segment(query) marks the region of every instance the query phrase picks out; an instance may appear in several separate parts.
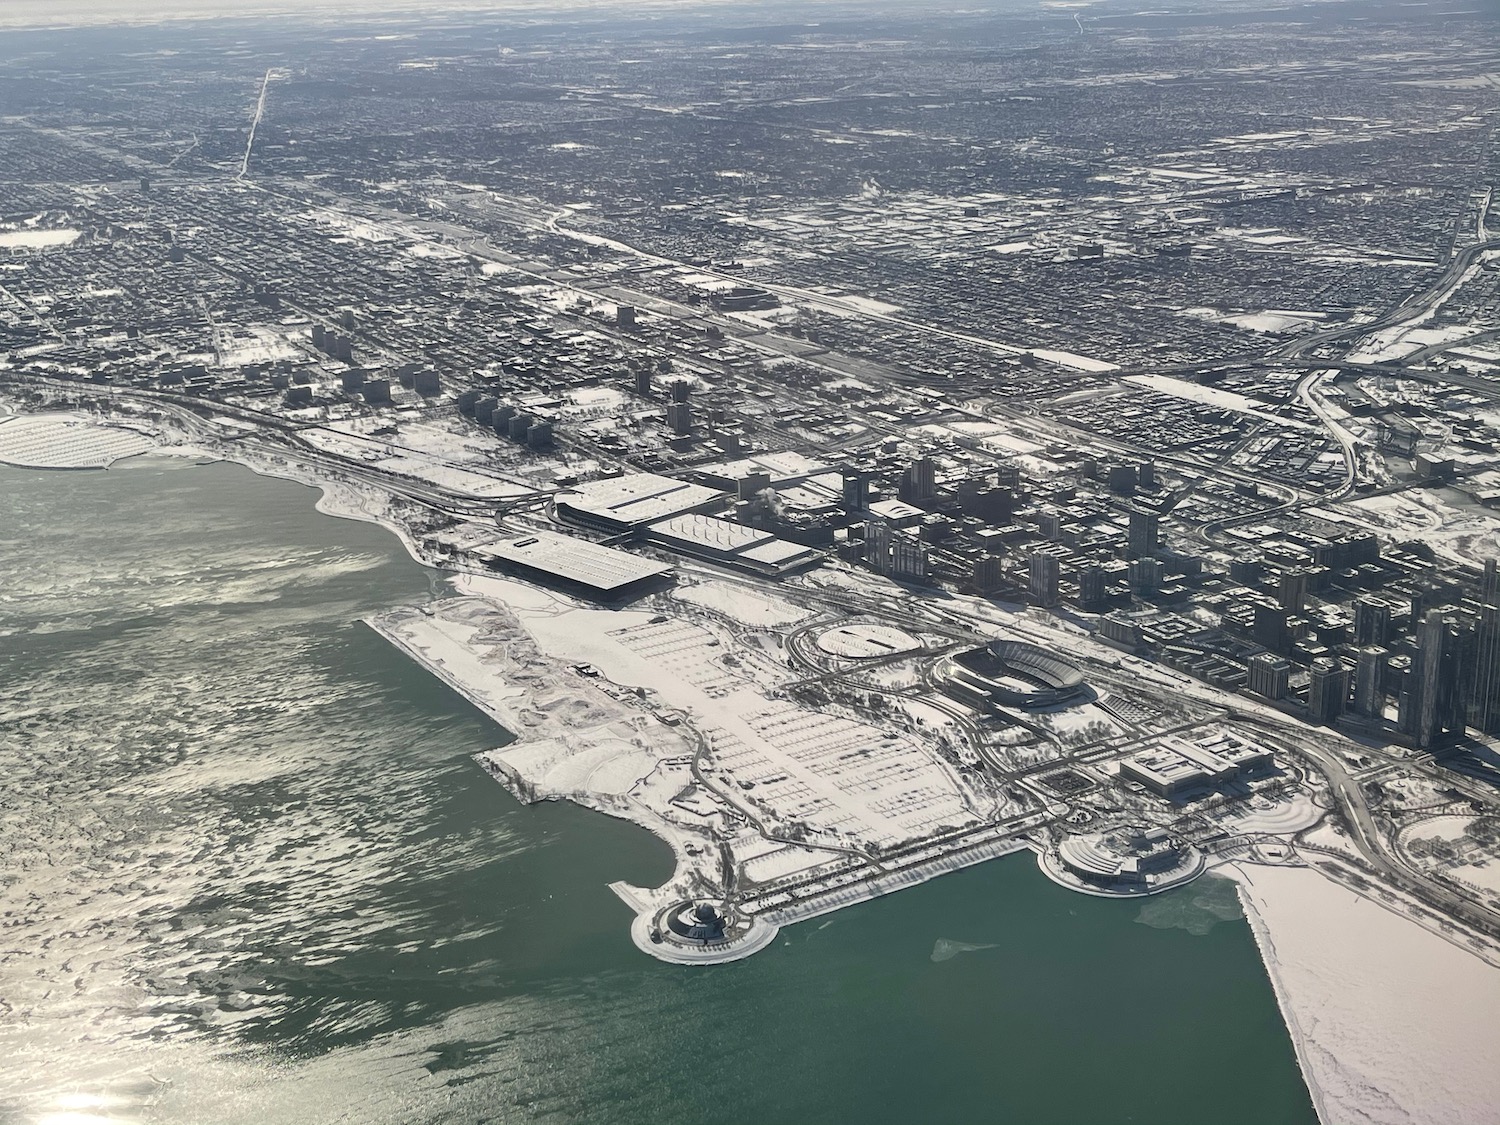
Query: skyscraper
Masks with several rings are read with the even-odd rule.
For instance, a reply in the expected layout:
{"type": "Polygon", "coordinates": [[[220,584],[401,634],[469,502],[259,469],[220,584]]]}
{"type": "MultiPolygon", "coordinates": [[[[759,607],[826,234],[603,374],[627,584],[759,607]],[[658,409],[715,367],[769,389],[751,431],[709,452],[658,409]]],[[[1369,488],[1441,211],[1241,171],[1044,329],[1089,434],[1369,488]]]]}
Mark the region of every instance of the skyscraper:
{"type": "Polygon", "coordinates": [[[1264,559],[1256,553],[1234,557],[1229,564],[1229,575],[1234,582],[1251,587],[1258,586],[1263,577],[1265,568],[1264,559]]]}
{"type": "Polygon", "coordinates": [[[1261,652],[1250,658],[1248,686],[1251,691],[1273,701],[1284,698],[1288,690],[1291,665],[1286,658],[1270,652],[1261,652]]]}
{"type": "Polygon", "coordinates": [[[1138,482],[1137,471],[1135,465],[1117,465],[1109,468],[1106,474],[1106,484],[1111,491],[1123,495],[1132,495],[1135,491],[1138,482]]]}
{"type": "Polygon", "coordinates": [[[1046,550],[1038,550],[1031,553],[1029,587],[1032,598],[1038,604],[1044,606],[1052,606],[1057,604],[1060,572],[1060,564],[1057,556],[1046,550]]]}
{"type": "Polygon", "coordinates": [[[1291,648],[1291,633],[1288,626],[1288,616],[1287,611],[1278,606],[1259,601],[1254,607],[1253,629],[1252,634],[1256,643],[1276,653],[1284,653],[1291,648]]]}
{"type": "Polygon", "coordinates": [[[867,510],[869,506],[869,474],[853,467],[842,470],[842,505],[846,512],[858,512],[867,510]]]}
{"type": "Polygon", "coordinates": [[[1159,517],[1157,513],[1139,509],[1132,509],[1129,514],[1128,543],[1128,552],[1134,556],[1152,555],[1160,546],[1159,517]]]}
{"type": "Polygon", "coordinates": [[[1345,711],[1348,694],[1348,671],[1341,661],[1328,658],[1317,658],[1310,665],[1308,697],[1308,716],[1317,722],[1332,723],[1345,711]]]}
{"type": "MultiPolygon", "coordinates": [[[[865,558],[870,567],[881,573],[888,573],[891,565],[892,529],[884,520],[872,519],[865,522],[865,558]]],[[[845,487],[847,493],[847,477],[845,487]]]]}
{"type": "Polygon", "coordinates": [[[1143,593],[1148,593],[1158,590],[1162,586],[1166,568],[1164,563],[1154,558],[1144,557],[1130,561],[1127,574],[1129,584],[1133,590],[1143,593]]]}
{"type": "Polygon", "coordinates": [[[1086,611],[1097,611],[1103,608],[1106,600],[1106,581],[1104,569],[1096,563],[1083,568],[1078,572],[1079,600],[1080,608],[1086,611]]]}
{"type": "Polygon", "coordinates": [[[1419,748],[1428,749],[1440,744],[1446,735],[1462,727],[1464,719],[1455,633],[1441,611],[1429,610],[1417,629],[1417,648],[1402,696],[1399,720],[1402,731],[1410,735],[1419,748]]]}
{"type": "Polygon", "coordinates": [[[1376,644],[1361,648],[1355,675],[1354,708],[1361,715],[1372,718],[1379,718],[1384,714],[1385,698],[1384,685],[1389,664],[1389,650],[1376,644]]]}
{"type": "Polygon", "coordinates": [[[866,558],[870,566],[883,574],[898,578],[919,581],[926,580],[928,565],[928,549],[917,537],[892,528],[885,520],[873,519],[866,523],[866,558]]]}
{"type": "Polygon", "coordinates": [[[1380,645],[1386,644],[1390,638],[1391,611],[1388,603],[1370,598],[1360,598],[1354,602],[1354,643],[1359,646],[1380,645]]]}
{"type": "Polygon", "coordinates": [[[1293,613],[1300,613],[1305,607],[1308,589],[1309,575],[1305,569],[1297,568],[1290,568],[1281,572],[1278,589],[1278,602],[1281,607],[1293,613]]]}
{"type": "Polygon", "coordinates": [[[1490,603],[1482,606],[1474,634],[1472,676],[1467,683],[1466,716],[1467,724],[1489,734],[1500,733],[1500,605],[1490,603]]]}
{"type": "Polygon", "coordinates": [[[994,555],[986,555],[973,561],[971,581],[974,588],[980,592],[987,593],[1000,587],[1004,582],[1002,557],[994,555]]]}
{"type": "Polygon", "coordinates": [[[935,495],[935,463],[930,457],[921,457],[910,464],[903,473],[899,489],[899,496],[903,501],[915,504],[932,500],[935,495]]]}

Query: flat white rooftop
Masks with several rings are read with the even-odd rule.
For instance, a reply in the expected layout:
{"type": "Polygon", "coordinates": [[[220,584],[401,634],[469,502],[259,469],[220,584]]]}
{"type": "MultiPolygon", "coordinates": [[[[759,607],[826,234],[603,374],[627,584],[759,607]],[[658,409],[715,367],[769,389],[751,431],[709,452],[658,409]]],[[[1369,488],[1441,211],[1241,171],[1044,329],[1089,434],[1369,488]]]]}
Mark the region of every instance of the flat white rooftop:
{"type": "Polygon", "coordinates": [[[733,480],[738,480],[757,472],[770,474],[772,487],[792,479],[799,479],[831,471],[829,466],[794,451],[786,450],[757,453],[741,459],[704,466],[699,470],[717,477],[733,480]]]}
{"type": "Polygon", "coordinates": [[[838,472],[828,472],[806,478],[795,484],[780,486],[777,490],[783,502],[792,508],[815,509],[836,504],[842,497],[842,479],[838,472]]]}
{"type": "Polygon", "coordinates": [[[494,542],[474,548],[474,554],[488,562],[499,562],[548,575],[604,592],[616,590],[635,582],[672,572],[672,566],[587,541],[540,531],[519,537],[494,542]]]}
{"type": "Polygon", "coordinates": [[[558,504],[586,519],[590,518],[617,525],[641,525],[700,510],[718,502],[725,495],[717,490],[650,473],[636,473],[581,484],[558,497],[558,504]]]}
{"type": "Polygon", "coordinates": [[[705,547],[726,553],[733,553],[775,538],[768,533],[739,523],[704,515],[686,515],[658,522],[650,527],[651,532],[664,539],[705,547]]]}
{"type": "Polygon", "coordinates": [[[690,514],[654,523],[649,528],[650,536],[669,546],[695,553],[719,557],[728,561],[743,560],[762,568],[779,570],[811,561],[820,555],[815,549],[781,539],[765,531],[712,516],[690,514]]]}
{"type": "Polygon", "coordinates": [[[1185,787],[1205,781],[1209,776],[1202,767],[1179,754],[1161,747],[1152,747],[1139,752],[1123,760],[1120,765],[1127,773],[1165,790],[1177,787],[1185,787]]]}
{"type": "Polygon", "coordinates": [[[898,526],[908,523],[919,521],[925,514],[923,510],[898,499],[888,499],[872,503],[869,508],[871,514],[898,526]]]}

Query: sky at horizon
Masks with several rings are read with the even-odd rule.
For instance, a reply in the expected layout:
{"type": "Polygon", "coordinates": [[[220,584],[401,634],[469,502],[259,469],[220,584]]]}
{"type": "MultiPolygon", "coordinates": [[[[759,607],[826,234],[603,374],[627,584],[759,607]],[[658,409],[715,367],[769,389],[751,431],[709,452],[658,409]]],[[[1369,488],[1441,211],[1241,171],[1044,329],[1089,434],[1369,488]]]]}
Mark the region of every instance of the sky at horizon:
{"type": "MultiPolygon", "coordinates": [[[[602,14],[612,10],[637,13],[658,10],[741,7],[750,9],[791,6],[786,0],[765,3],[760,0],[0,0],[0,27],[51,27],[122,24],[148,24],[165,20],[240,18],[282,15],[343,16],[358,14],[389,17],[428,11],[507,13],[580,11],[602,14]]],[[[952,11],[993,10],[1035,8],[1069,11],[1106,6],[1110,0],[951,0],[952,11]]],[[[932,12],[943,10],[923,0],[877,0],[864,6],[898,7],[919,5],[932,12]]],[[[849,5],[852,0],[797,0],[796,7],[849,5]]],[[[1183,0],[1154,1],[1156,7],[1182,6],[1183,0]]]]}

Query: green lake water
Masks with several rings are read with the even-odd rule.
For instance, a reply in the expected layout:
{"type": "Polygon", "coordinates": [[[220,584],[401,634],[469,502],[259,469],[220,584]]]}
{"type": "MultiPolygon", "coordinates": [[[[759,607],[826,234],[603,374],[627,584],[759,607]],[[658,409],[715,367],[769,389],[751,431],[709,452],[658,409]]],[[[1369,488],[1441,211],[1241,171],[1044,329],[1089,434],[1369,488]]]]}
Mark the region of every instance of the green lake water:
{"type": "Polygon", "coordinates": [[[1046,881],[1023,853],[784,930],[774,946],[743,962],[701,970],[657,964],[629,942],[629,912],[606,887],[614,879],[654,885],[670,873],[669,849],[637,827],[563,804],[521,807],[470,760],[509,736],[359,622],[378,609],[443,594],[441,577],[414,564],[382,528],[318,515],[313,491],[231,467],[147,457],[101,473],[0,471],[0,1123],[90,1125],[108,1121],[419,1124],[423,1122],[692,1123],[1202,1123],[1313,1123],[1313,1110],[1255,944],[1227,885],[1205,881],[1143,905],[1078,896],[1046,881]]]}

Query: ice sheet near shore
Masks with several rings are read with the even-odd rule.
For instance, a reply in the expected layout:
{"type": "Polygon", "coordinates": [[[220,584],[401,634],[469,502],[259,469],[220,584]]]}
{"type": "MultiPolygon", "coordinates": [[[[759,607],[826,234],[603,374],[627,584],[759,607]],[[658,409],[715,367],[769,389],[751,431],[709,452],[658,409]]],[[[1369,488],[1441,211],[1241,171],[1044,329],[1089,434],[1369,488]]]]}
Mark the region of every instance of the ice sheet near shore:
{"type": "Polygon", "coordinates": [[[1245,905],[1324,1125],[1482,1125],[1500,1120],[1500,1066],[1495,1061],[1496,1033],[1500,1023],[1500,971],[1462,948],[1309,869],[1238,865],[1225,870],[1240,882],[1245,905]]]}

